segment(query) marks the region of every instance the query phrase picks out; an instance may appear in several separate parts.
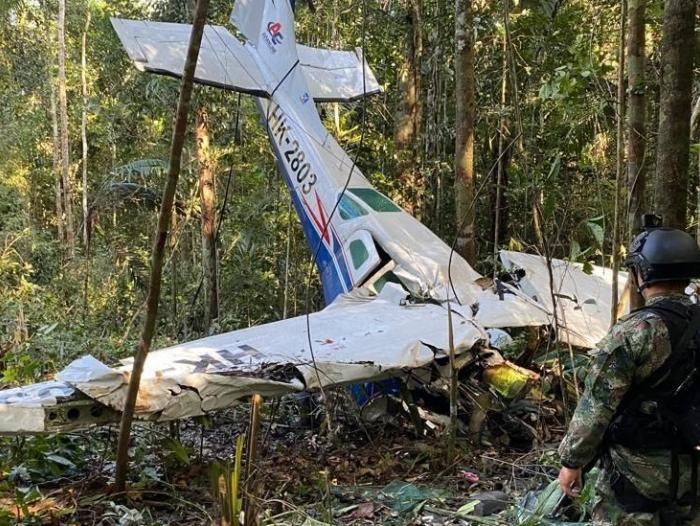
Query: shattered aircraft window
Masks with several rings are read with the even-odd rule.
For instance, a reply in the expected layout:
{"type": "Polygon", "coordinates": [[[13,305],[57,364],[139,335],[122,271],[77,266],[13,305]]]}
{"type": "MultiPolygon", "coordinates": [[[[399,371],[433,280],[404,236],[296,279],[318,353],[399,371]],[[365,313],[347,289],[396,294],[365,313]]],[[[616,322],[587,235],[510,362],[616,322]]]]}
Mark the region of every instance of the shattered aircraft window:
{"type": "Polygon", "coordinates": [[[398,212],[402,209],[385,196],[371,188],[352,188],[348,190],[358,197],[375,211],[378,212],[398,212]]]}
{"type": "Polygon", "coordinates": [[[355,200],[344,194],[342,197],[338,207],[341,218],[345,220],[354,219],[368,214],[368,212],[358,203],[355,200]]]}

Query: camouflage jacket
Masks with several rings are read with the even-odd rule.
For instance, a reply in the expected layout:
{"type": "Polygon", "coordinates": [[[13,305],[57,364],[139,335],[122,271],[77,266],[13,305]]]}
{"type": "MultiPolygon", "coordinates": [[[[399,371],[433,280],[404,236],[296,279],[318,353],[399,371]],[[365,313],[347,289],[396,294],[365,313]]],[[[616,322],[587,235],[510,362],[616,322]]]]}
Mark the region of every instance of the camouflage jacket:
{"type": "MultiPolygon", "coordinates": [[[[582,467],[588,464],[596,457],[608,427],[618,407],[628,390],[642,381],[663,364],[672,351],[668,331],[662,319],[651,311],[641,310],[622,317],[592,353],[593,359],[585,384],[585,390],[578,404],[566,434],[559,448],[562,464],[568,467],[582,467]]],[[[665,450],[653,451],[634,451],[614,444],[610,450],[610,456],[616,469],[625,475],[647,498],[662,499],[668,495],[670,475],[670,452],[665,450]]],[[[690,472],[689,459],[681,457],[681,477],[679,489],[681,496],[689,486],[690,472]]],[[[687,304],[691,304],[687,296],[676,294],[655,296],[647,301],[648,306],[665,299],[672,299],[687,304]]]]}

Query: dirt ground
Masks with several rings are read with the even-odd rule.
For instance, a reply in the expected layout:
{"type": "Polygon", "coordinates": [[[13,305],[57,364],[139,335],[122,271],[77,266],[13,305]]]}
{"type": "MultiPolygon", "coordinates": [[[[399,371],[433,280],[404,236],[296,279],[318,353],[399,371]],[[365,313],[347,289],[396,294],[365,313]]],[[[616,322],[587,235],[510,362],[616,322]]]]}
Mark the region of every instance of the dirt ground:
{"type": "MultiPolygon", "coordinates": [[[[326,419],[319,414],[304,412],[293,397],[265,404],[253,484],[242,480],[245,508],[254,502],[261,524],[300,525],[342,524],[347,525],[374,524],[400,525],[423,524],[508,524],[507,512],[491,515],[517,502],[528,490],[540,488],[557,474],[555,450],[557,433],[548,432],[551,443],[535,442],[528,451],[517,451],[483,437],[479,445],[460,439],[454,460],[448,464],[445,432],[439,425],[419,436],[406,414],[386,414],[370,424],[362,420],[359,410],[348,403],[331,410],[332,435],[326,432],[326,419]],[[467,508],[460,516],[455,513],[474,497],[485,496],[487,510],[467,508]]],[[[47,477],[36,485],[41,495],[23,509],[13,496],[5,498],[0,504],[27,524],[126,525],[146,524],[179,525],[225,524],[223,504],[229,497],[218,474],[234,466],[236,438],[248,428],[249,407],[241,406],[204,419],[183,421],[174,426],[142,424],[135,427],[130,486],[126,496],[112,494],[109,490],[114,468],[115,428],[102,428],[75,435],[74,440],[85,440],[83,468],[61,477],[47,477]]]]}

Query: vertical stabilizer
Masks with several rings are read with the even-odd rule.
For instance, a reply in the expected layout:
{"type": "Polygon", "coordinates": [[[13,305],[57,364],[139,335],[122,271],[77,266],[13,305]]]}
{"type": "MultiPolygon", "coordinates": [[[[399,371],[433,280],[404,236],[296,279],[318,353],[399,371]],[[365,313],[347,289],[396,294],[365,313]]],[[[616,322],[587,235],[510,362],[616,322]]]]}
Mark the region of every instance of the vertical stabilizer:
{"type": "Polygon", "coordinates": [[[260,57],[263,67],[267,68],[273,79],[279,82],[287,76],[290,71],[298,62],[294,30],[294,15],[290,0],[236,0],[231,17],[231,21],[245,37],[247,41],[257,52],[260,57]]]}
{"type": "Polygon", "coordinates": [[[251,44],[257,45],[260,29],[262,25],[263,16],[267,0],[237,0],[230,17],[230,22],[238,28],[239,30],[251,44]]]}

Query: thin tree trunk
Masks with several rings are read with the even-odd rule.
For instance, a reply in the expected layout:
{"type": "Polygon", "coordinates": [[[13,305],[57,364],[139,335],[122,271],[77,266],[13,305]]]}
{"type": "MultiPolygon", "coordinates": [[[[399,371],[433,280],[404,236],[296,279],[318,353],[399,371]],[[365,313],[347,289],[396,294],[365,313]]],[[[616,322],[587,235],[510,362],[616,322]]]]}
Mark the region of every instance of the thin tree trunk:
{"type": "Polygon", "coordinates": [[[398,159],[399,179],[402,183],[401,194],[398,199],[406,209],[416,217],[420,219],[423,212],[424,183],[420,175],[420,137],[422,125],[421,88],[421,75],[420,66],[422,58],[422,32],[421,9],[419,0],[409,0],[407,6],[411,27],[411,37],[406,48],[405,62],[400,72],[400,84],[403,97],[394,136],[398,159]]]}
{"type": "Polygon", "coordinates": [[[448,337],[449,353],[450,375],[449,393],[450,409],[450,419],[447,454],[447,464],[452,466],[455,456],[457,430],[458,424],[458,407],[459,409],[458,398],[458,366],[456,362],[456,357],[454,337],[453,318],[451,303],[448,298],[447,308],[448,306],[448,337]]]}
{"type": "MultiPolygon", "coordinates": [[[[698,171],[698,181],[696,187],[696,207],[695,211],[696,227],[696,242],[700,242],[700,152],[698,152],[697,160],[696,160],[698,171]]],[[[690,122],[690,140],[692,141],[697,133],[698,123],[700,119],[700,95],[694,104],[690,122]]]]}
{"type": "Polygon", "coordinates": [[[284,281],[283,304],[283,308],[282,319],[287,319],[288,315],[289,291],[290,260],[291,252],[292,222],[292,207],[293,203],[291,199],[290,199],[288,207],[287,218],[287,228],[286,249],[285,264],[284,281]]]}
{"type": "Polygon", "coordinates": [[[74,257],[75,239],[72,205],[72,193],[69,169],[70,169],[67,102],[65,61],[66,57],[65,36],[65,16],[66,0],[58,0],[58,90],[60,121],[60,131],[62,174],[62,179],[64,199],[65,225],[65,235],[68,259],[74,257]]]}
{"type": "MultiPolygon", "coordinates": [[[[646,199],[646,121],[645,54],[645,12],[647,0],[628,0],[628,45],[627,50],[628,72],[628,135],[627,184],[629,195],[627,210],[627,241],[631,241],[641,227],[641,215],[647,210],[646,199]]],[[[630,310],[643,306],[644,300],[631,281],[627,284],[630,310]]]]}
{"type": "Polygon", "coordinates": [[[56,178],[55,192],[56,196],[56,207],[57,229],[58,239],[60,243],[65,243],[65,234],[63,204],[63,182],[61,172],[60,150],[61,146],[60,142],[55,89],[53,78],[49,77],[50,91],[50,111],[52,123],[52,160],[53,172],[56,178]]]}
{"type": "MultiPolygon", "coordinates": [[[[60,145],[55,84],[53,69],[55,65],[54,59],[47,58],[47,62],[46,81],[49,87],[49,111],[52,127],[52,173],[56,179],[55,188],[56,224],[59,243],[64,243],[64,238],[63,193],[61,176],[60,155],[60,145]]],[[[47,29],[45,33],[46,41],[47,57],[51,57],[52,42],[50,30],[48,31],[50,16],[46,3],[42,0],[40,4],[44,14],[44,22],[47,29]]]]}
{"type": "Polygon", "coordinates": [[[208,115],[205,108],[199,108],[196,120],[196,140],[197,144],[196,153],[199,166],[199,189],[201,204],[201,227],[202,233],[203,267],[205,282],[205,328],[207,333],[212,323],[218,316],[218,281],[216,235],[216,189],[215,174],[211,154],[208,124],[208,115]]]}
{"type": "MultiPolygon", "coordinates": [[[[507,94],[508,72],[508,33],[504,30],[502,46],[502,68],[501,77],[500,118],[498,136],[497,168],[494,184],[493,245],[494,277],[495,279],[498,266],[494,263],[498,260],[498,252],[502,234],[501,228],[503,225],[503,220],[501,216],[503,195],[502,188],[505,178],[505,171],[507,168],[507,162],[504,158],[505,137],[508,132],[507,127],[506,112],[507,94]]],[[[503,14],[504,26],[507,26],[509,13],[509,0],[503,0],[503,14]]]]}
{"type": "Polygon", "coordinates": [[[645,198],[646,176],[645,157],[646,139],[645,132],[646,106],[645,83],[645,16],[646,0],[629,0],[628,11],[628,33],[629,37],[627,50],[628,72],[628,140],[627,183],[629,191],[629,199],[627,217],[627,236],[630,241],[641,226],[641,216],[646,210],[645,198]]]}
{"type": "Polygon", "coordinates": [[[89,235],[88,230],[89,226],[88,207],[88,165],[87,119],[88,103],[87,66],[86,48],[87,46],[87,36],[91,20],[91,14],[90,7],[87,6],[86,20],[82,40],[81,75],[83,106],[81,124],[82,152],[82,200],[83,222],[83,244],[87,248],[89,235]]]}
{"type": "Polygon", "coordinates": [[[691,97],[695,40],[694,33],[697,0],[666,0],[664,6],[663,33],[661,55],[662,70],[655,188],[656,210],[662,217],[666,226],[685,229],[687,225],[687,202],[691,97]]]}
{"type": "Polygon", "coordinates": [[[246,463],[246,482],[247,494],[244,504],[244,525],[258,526],[257,509],[258,509],[257,502],[258,470],[256,465],[259,455],[260,443],[261,411],[264,400],[260,394],[256,393],[251,398],[251,407],[248,431],[248,443],[246,463]]]}
{"type": "Polygon", "coordinates": [[[624,164],[624,126],[625,104],[625,42],[627,15],[627,0],[621,0],[620,9],[619,45],[618,56],[618,80],[616,128],[617,141],[616,156],[616,170],[614,204],[614,213],[612,247],[612,288],[611,311],[611,324],[616,323],[619,292],[618,278],[620,233],[620,198],[622,187],[624,164]]]}
{"type": "Polygon", "coordinates": [[[457,234],[457,250],[472,266],[476,259],[474,220],[474,142],[475,96],[474,50],[473,31],[473,7],[472,0],[456,0],[455,39],[456,43],[455,54],[455,95],[456,99],[455,126],[456,130],[455,151],[455,198],[457,234]]]}
{"type": "Polygon", "coordinates": [[[173,210],[171,215],[170,246],[171,297],[171,313],[173,337],[177,338],[179,328],[178,311],[179,313],[178,302],[178,272],[177,235],[178,222],[177,211],[173,210]]]}
{"type": "Polygon", "coordinates": [[[698,126],[700,119],[700,95],[696,100],[695,105],[694,103],[693,110],[691,115],[690,128],[690,134],[691,140],[695,136],[698,126]]]}
{"type": "Polygon", "coordinates": [[[121,420],[116,464],[115,487],[117,492],[124,492],[128,467],[128,453],[132,422],[143,369],[155,331],[160,293],[163,262],[166,243],[176,189],[181,167],[181,161],[193,87],[194,74],[199,54],[208,8],[208,0],[198,0],[195,10],[187,55],[183,74],[172,139],[168,176],[162,199],[157,228],[152,251],[150,279],[146,315],[137,352],[134,361],[121,420]]]}

